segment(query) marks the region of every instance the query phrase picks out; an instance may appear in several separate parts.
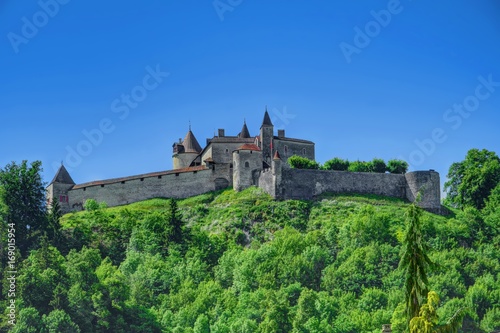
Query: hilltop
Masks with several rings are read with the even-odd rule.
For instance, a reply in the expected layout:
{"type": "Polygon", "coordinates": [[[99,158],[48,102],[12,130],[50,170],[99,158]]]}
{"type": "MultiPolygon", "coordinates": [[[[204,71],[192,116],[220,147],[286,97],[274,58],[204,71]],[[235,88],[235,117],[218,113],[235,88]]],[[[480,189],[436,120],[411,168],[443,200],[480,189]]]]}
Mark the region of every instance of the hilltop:
{"type": "MultiPolygon", "coordinates": [[[[67,292],[63,308],[83,332],[117,331],[144,332],[380,332],[382,324],[393,323],[393,333],[398,331],[404,296],[402,274],[397,270],[408,202],[390,197],[351,195],[324,195],[314,200],[294,200],[276,201],[260,189],[252,187],[240,192],[227,189],[173,202],[167,199],[153,199],[112,208],[94,206],[88,211],[65,214],[61,220],[65,240],[70,240],[54,256],[60,270],[60,282],[67,292]]],[[[469,306],[473,313],[465,318],[464,332],[489,332],[498,325],[500,297],[500,255],[498,230],[493,219],[469,209],[444,216],[423,212],[423,231],[431,259],[439,265],[430,275],[430,285],[441,297],[440,318],[448,318],[458,307],[469,306]]],[[[54,295],[47,295],[37,308],[40,316],[53,312],[54,295]]],[[[41,250],[36,250],[27,260],[29,265],[41,250]]],[[[35,295],[43,287],[36,285],[30,294],[35,295]]]]}

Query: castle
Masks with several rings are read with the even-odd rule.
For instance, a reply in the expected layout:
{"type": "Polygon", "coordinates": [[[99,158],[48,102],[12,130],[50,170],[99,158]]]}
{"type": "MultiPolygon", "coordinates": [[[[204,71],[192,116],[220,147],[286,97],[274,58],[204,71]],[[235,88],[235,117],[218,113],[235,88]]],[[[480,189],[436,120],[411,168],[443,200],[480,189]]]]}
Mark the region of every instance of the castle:
{"type": "Polygon", "coordinates": [[[176,198],[184,198],[226,188],[232,186],[235,191],[240,191],[251,186],[259,187],[276,199],[310,199],[323,193],[346,193],[377,194],[415,201],[418,193],[421,192],[420,206],[429,211],[440,212],[440,185],[439,174],[433,170],[409,172],[405,174],[373,173],[340,171],[294,169],[289,167],[287,160],[290,156],[297,155],[315,160],[315,145],[312,141],[287,137],[284,130],[278,130],[276,136],[272,121],[266,109],[258,136],[251,136],[245,122],[237,136],[226,135],[224,129],[218,129],[218,135],[206,140],[206,146],[202,148],[190,128],[184,139],[173,144],[173,169],[169,170],[119,178],[95,181],[76,185],[65,167],[61,165],[54,178],[47,187],[47,199],[49,203],[58,200],[64,213],[83,209],[84,200],[91,199],[106,202],[108,206],[117,206],[157,197],[176,198]]]}

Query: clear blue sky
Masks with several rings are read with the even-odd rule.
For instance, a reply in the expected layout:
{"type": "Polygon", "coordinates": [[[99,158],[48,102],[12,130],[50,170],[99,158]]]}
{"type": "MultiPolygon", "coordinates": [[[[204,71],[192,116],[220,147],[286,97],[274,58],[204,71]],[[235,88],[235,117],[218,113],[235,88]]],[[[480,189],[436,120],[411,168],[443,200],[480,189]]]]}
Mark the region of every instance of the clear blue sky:
{"type": "Polygon", "coordinates": [[[336,156],[353,160],[403,158],[410,161],[413,170],[436,169],[443,182],[450,163],[462,160],[469,148],[485,148],[500,153],[500,3],[496,1],[290,1],[239,0],[201,1],[88,1],[68,0],[17,1],[7,0],[0,3],[0,167],[12,161],[41,160],[44,166],[44,180],[50,181],[62,159],[76,183],[171,169],[172,142],[185,135],[190,121],[193,131],[202,145],[219,128],[225,128],[228,135],[237,135],[245,117],[252,135],[257,134],[266,104],[277,128],[285,128],[288,136],[316,141],[316,159],[321,162],[336,156]],[[94,134],[94,143],[85,142],[84,131],[94,134]],[[79,150],[79,158],[68,157],[68,150],[79,150]],[[148,73],[156,71],[156,80],[148,73]]]}

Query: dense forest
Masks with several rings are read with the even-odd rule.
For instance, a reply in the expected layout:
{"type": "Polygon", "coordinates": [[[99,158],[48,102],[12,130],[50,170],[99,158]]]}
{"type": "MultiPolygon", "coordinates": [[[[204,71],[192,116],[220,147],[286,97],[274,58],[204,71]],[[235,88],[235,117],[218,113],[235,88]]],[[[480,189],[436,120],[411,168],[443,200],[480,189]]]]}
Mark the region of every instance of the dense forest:
{"type": "Polygon", "coordinates": [[[444,216],[428,213],[405,201],[385,197],[352,195],[324,195],[311,201],[276,201],[256,187],[237,193],[229,189],[180,200],[154,199],[109,209],[106,204],[88,200],[83,211],[61,216],[57,202],[47,209],[40,163],[11,163],[0,170],[1,270],[1,315],[0,332],[143,332],[238,333],[263,332],[356,333],[381,332],[382,324],[392,324],[393,332],[450,332],[456,329],[451,323],[459,323],[458,332],[492,332],[500,329],[500,159],[492,151],[471,149],[463,161],[454,163],[449,170],[445,202],[450,214],[444,216]]]}

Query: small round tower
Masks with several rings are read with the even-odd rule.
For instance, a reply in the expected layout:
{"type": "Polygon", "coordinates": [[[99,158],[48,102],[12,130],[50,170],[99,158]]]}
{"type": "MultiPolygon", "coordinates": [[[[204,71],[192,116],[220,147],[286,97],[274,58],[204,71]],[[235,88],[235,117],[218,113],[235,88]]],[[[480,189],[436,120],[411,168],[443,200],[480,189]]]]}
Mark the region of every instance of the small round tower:
{"type": "Polygon", "coordinates": [[[173,157],[172,155],[173,163],[173,169],[179,169],[189,167],[196,158],[200,153],[202,149],[193,133],[189,127],[189,130],[182,142],[179,139],[179,142],[173,144],[173,157]]]}
{"type": "Polygon", "coordinates": [[[253,185],[257,185],[257,180],[256,178],[258,174],[262,169],[262,152],[259,147],[254,144],[244,144],[234,151],[233,152],[233,189],[236,191],[241,191],[253,185]]]}

